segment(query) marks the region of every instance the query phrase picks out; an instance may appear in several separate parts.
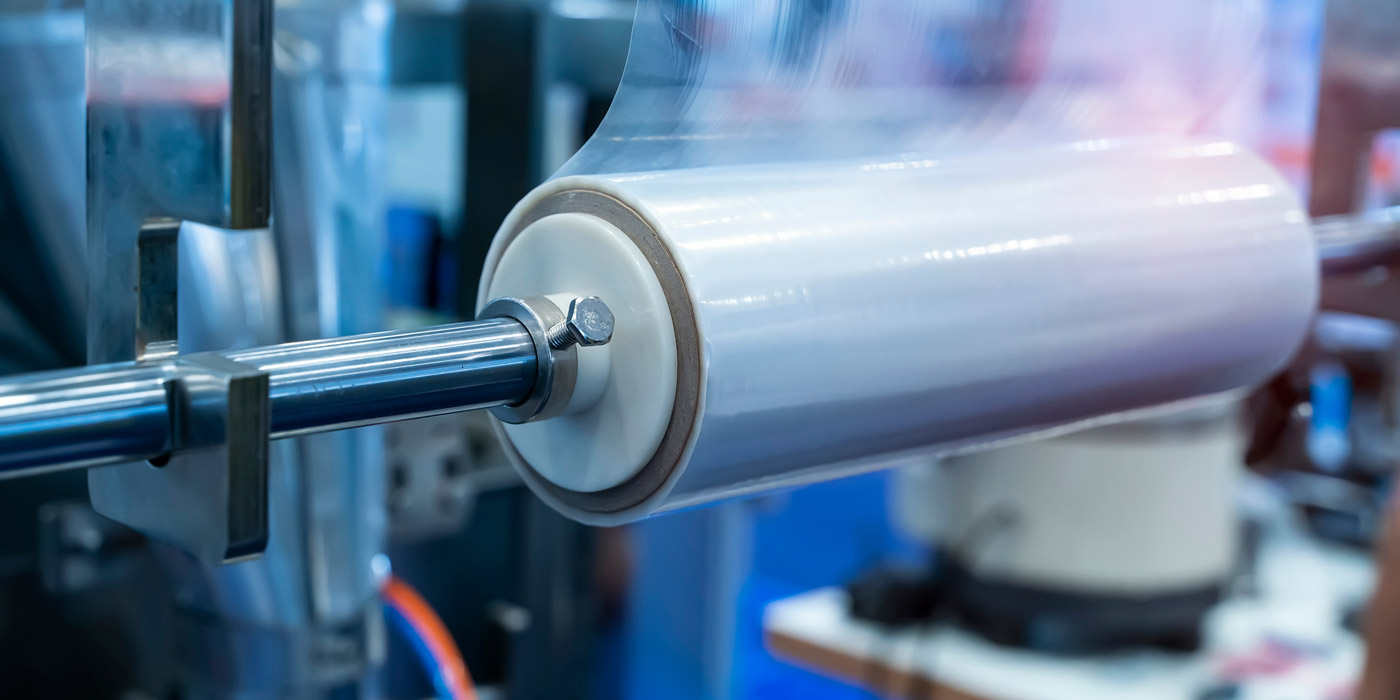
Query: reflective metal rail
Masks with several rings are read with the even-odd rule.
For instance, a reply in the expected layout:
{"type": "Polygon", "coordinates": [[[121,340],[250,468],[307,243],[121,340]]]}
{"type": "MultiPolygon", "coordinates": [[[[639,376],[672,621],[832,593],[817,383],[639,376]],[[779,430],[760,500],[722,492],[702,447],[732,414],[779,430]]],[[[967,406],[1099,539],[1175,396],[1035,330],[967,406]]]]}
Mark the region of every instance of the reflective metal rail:
{"type": "Polygon", "coordinates": [[[1313,228],[1318,245],[1323,275],[1332,275],[1358,271],[1378,265],[1400,262],[1400,207],[1393,207],[1357,215],[1343,215],[1314,219],[1313,228]]]}
{"type": "MultiPolygon", "coordinates": [[[[267,373],[271,438],[279,438],[414,417],[519,403],[532,393],[537,372],[536,344],[524,326],[515,319],[501,318],[402,332],[391,332],[207,354],[267,373]]],[[[177,420],[180,385],[199,376],[200,368],[187,357],[151,363],[120,363],[25,375],[0,381],[0,475],[58,466],[74,467],[146,459],[158,461],[176,447],[180,427],[177,420]]]]}

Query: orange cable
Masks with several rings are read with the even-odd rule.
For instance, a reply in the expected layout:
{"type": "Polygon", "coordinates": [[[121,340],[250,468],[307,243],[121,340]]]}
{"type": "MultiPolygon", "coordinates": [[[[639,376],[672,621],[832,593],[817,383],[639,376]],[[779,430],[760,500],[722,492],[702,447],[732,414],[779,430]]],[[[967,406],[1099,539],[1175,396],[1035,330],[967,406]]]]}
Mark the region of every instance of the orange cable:
{"type": "Polygon", "coordinates": [[[441,664],[444,680],[453,694],[452,700],[476,700],[477,697],[471,677],[458,647],[440,618],[422,596],[404,581],[391,575],[386,580],[382,588],[383,596],[393,605],[419,630],[427,644],[441,664]]]}

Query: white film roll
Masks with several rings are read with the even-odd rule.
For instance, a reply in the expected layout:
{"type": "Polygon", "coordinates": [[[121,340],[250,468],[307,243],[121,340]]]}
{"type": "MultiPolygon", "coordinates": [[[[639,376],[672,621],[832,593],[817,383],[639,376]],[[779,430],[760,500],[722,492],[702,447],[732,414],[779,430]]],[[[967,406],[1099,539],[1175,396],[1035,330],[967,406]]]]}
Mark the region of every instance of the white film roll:
{"type": "Polygon", "coordinates": [[[871,469],[910,454],[955,451],[1253,385],[1283,365],[1304,335],[1317,299],[1316,254],[1306,218],[1293,193],[1267,165],[1226,141],[1173,139],[1125,142],[1100,140],[941,157],[713,167],[569,177],[548,182],[523,201],[505,222],[488,259],[480,295],[598,294],[612,306],[619,319],[597,403],[557,419],[500,429],[529,485],[559,509],[584,522],[613,525],[663,510],[871,469]]]}

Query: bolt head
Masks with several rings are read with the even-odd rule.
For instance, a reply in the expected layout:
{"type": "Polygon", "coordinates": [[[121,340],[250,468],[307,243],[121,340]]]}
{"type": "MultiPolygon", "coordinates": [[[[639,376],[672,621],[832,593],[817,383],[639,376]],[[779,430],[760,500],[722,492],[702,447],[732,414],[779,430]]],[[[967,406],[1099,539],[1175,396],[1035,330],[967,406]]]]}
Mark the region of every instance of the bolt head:
{"type": "Polygon", "coordinates": [[[568,329],[578,345],[587,347],[607,344],[612,337],[615,319],[607,305],[599,297],[585,297],[572,300],[567,311],[566,322],[568,329]]]}

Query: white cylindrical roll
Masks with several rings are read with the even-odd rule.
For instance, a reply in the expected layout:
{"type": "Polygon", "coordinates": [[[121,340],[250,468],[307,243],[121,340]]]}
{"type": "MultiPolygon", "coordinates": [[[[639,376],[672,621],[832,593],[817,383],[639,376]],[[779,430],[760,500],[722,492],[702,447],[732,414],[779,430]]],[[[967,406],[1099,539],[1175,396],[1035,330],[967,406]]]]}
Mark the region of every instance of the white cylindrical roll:
{"type": "Polygon", "coordinates": [[[1230,403],[1152,419],[1088,430],[1072,435],[947,459],[899,474],[894,518],[901,532],[948,553],[965,572],[980,581],[1087,595],[1154,597],[1221,586],[1238,567],[1238,522],[1236,503],[1246,439],[1230,403]]]}
{"type": "Polygon", "coordinates": [[[662,510],[867,470],[915,452],[951,452],[1139,409],[1232,390],[1258,383],[1283,364],[1303,337],[1317,298],[1316,256],[1307,221],[1292,191],[1265,163],[1227,142],[1176,141],[1130,144],[1099,142],[939,159],[727,167],[565,178],[549,182],[527,197],[507,219],[486,263],[480,298],[528,294],[599,294],[619,316],[603,395],[592,408],[538,424],[501,428],[527,483],[554,505],[584,522],[613,525],[662,510]],[[570,240],[611,240],[585,261],[570,240]]]}

